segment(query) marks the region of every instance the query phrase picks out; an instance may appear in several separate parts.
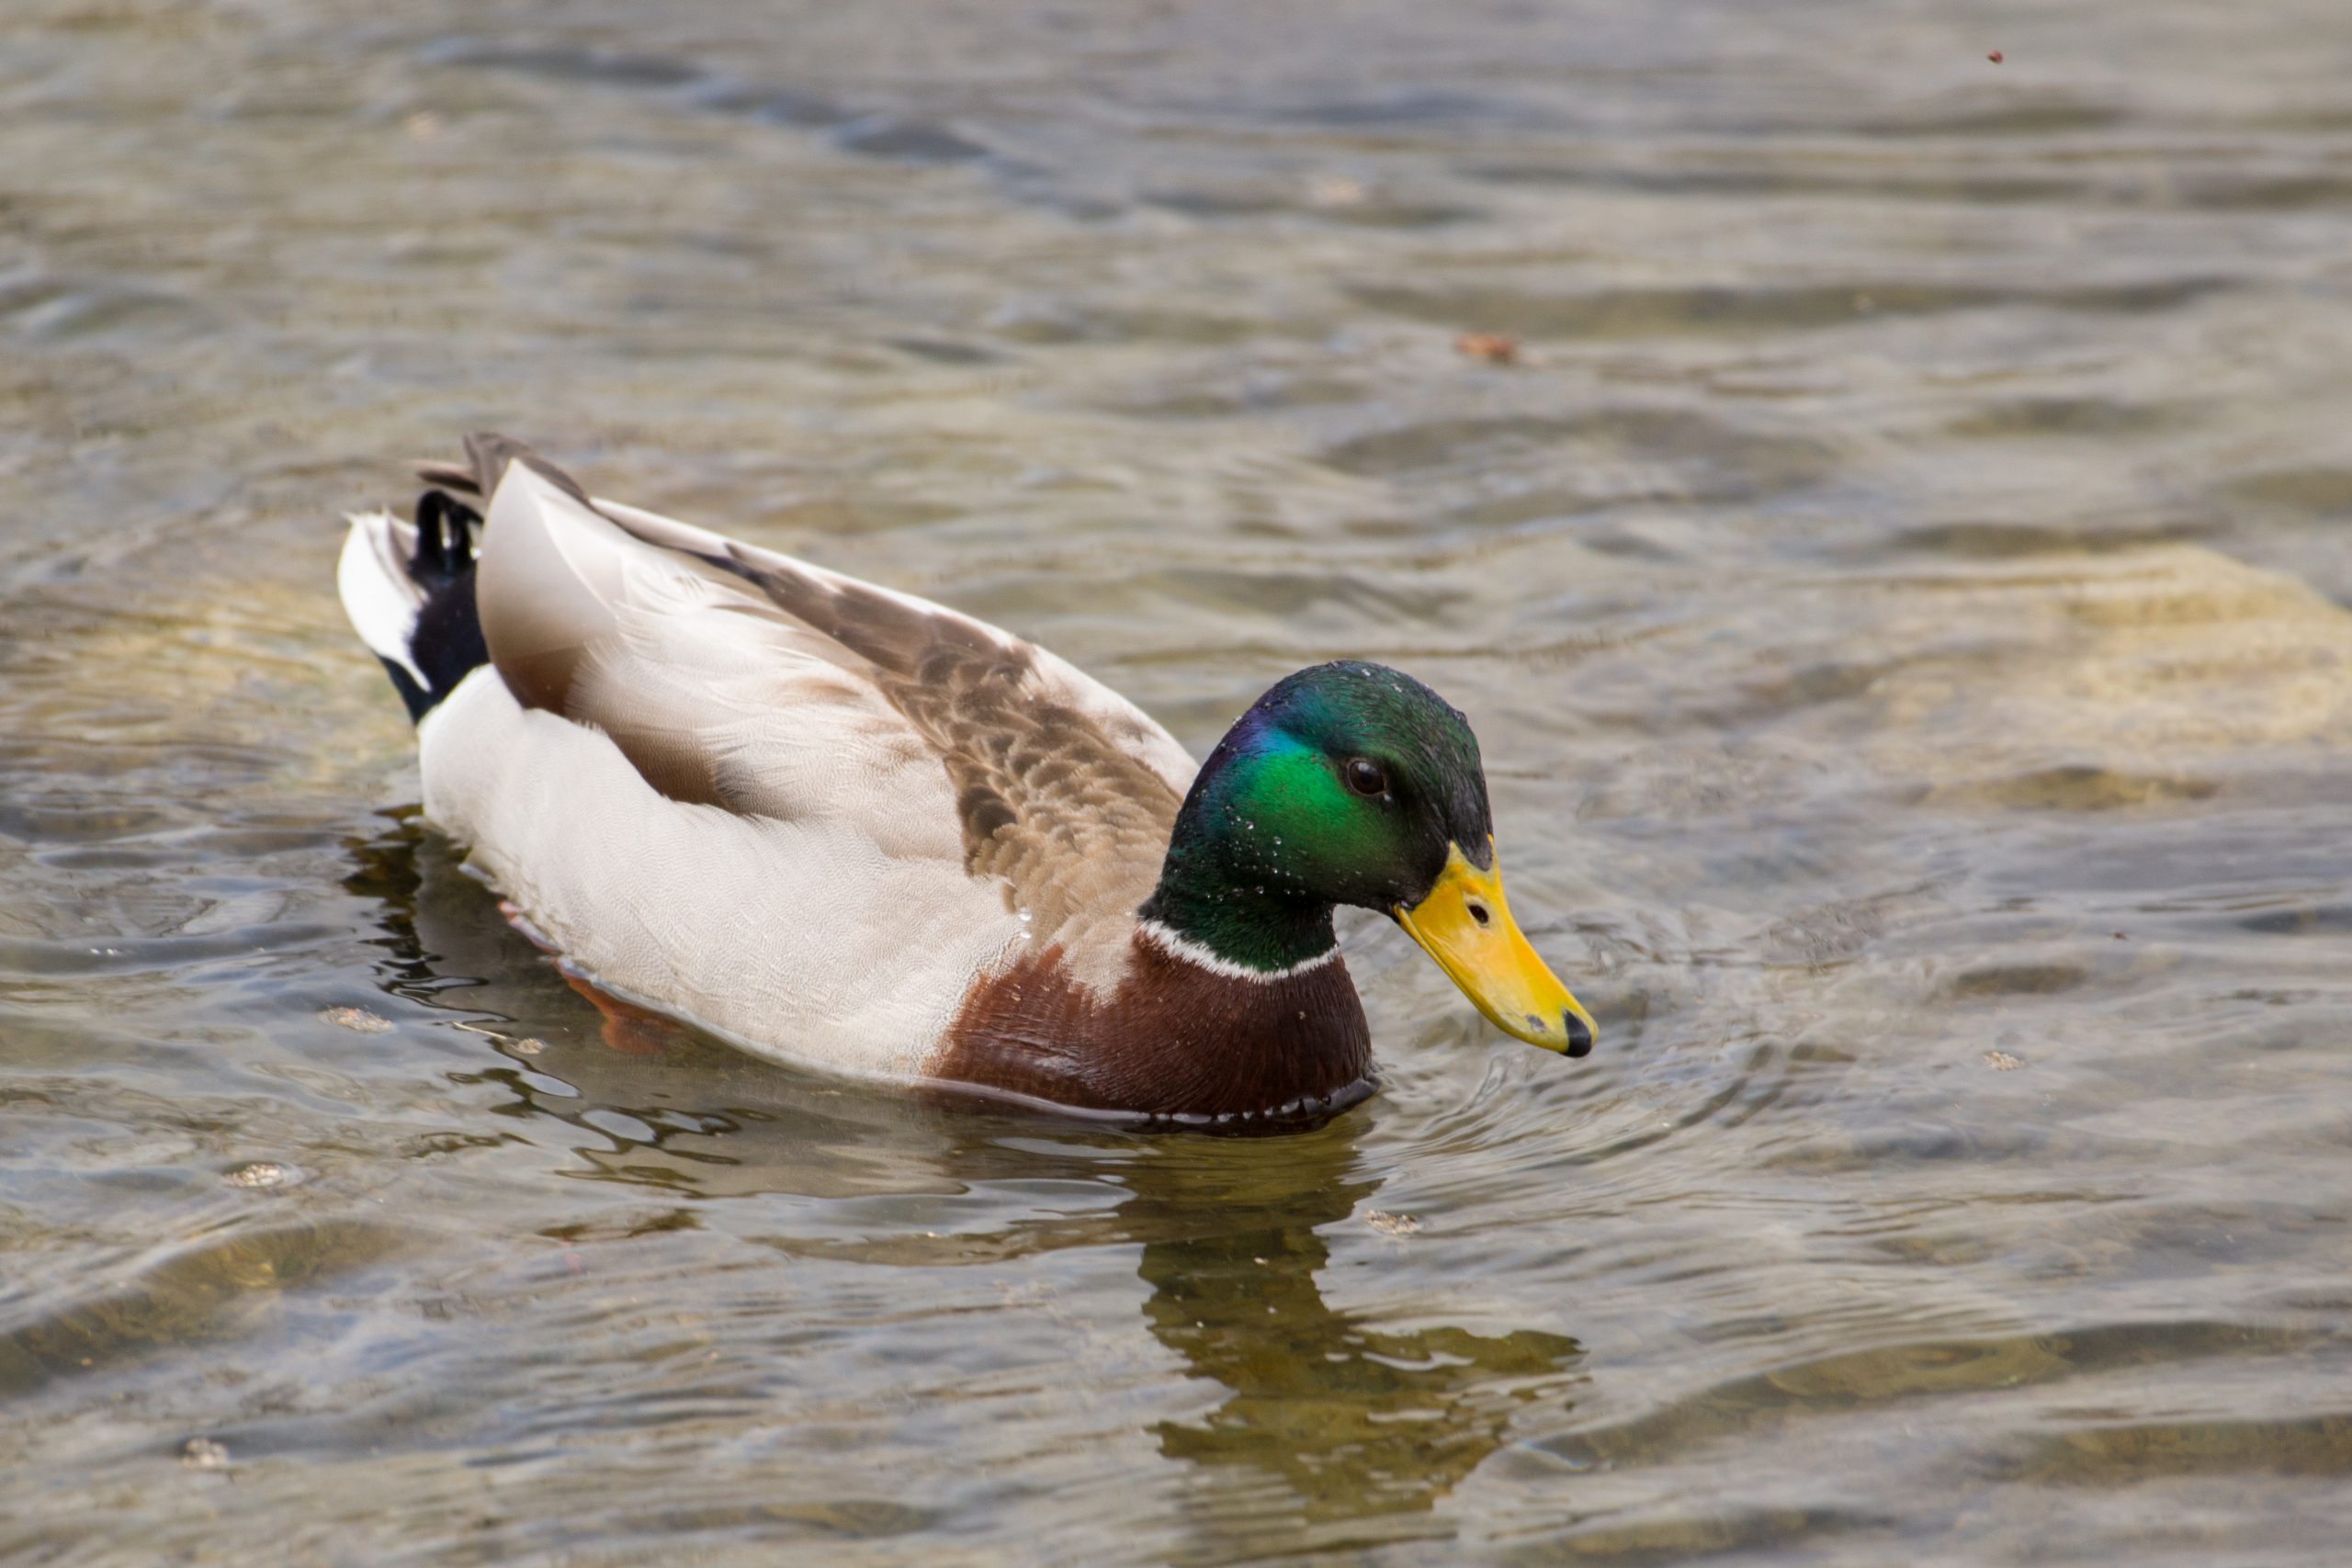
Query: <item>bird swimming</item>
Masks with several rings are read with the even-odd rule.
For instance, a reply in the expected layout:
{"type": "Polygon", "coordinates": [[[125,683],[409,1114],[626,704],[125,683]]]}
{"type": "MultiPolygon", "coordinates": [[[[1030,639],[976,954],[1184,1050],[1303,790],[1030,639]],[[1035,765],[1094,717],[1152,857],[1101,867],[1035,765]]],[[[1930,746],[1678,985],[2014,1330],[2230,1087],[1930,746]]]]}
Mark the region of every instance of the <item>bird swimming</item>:
{"type": "Polygon", "coordinates": [[[1356,1101],[1376,1088],[1368,1023],[1335,939],[1334,908],[1359,906],[1394,919],[1498,1029],[1572,1057],[1590,1051],[1593,1021],[1526,942],[1505,900],[1478,744],[1464,717],[1419,681],[1376,663],[1340,660],[1290,674],[1249,707],[1201,765],[1136,706],[1046,650],[955,610],[602,498],[516,441],[484,434],[468,439],[465,464],[427,464],[414,514],[355,513],[338,567],[341,600],[416,721],[424,812],[507,902],[514,920],[595,987],[700,1025],[756,1054],[854,1075],[1125,1117],[1228,1122],[1314,1117],[1356,1101]]]}

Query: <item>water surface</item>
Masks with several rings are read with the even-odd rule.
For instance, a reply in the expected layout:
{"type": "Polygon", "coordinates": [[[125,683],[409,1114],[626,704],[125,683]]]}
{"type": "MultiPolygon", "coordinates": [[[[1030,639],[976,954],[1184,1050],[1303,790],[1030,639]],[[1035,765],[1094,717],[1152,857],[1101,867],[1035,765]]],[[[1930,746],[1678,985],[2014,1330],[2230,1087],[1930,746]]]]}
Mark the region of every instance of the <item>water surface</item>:
{"type": "Polygon", "coordinates": [[[2339,4],[1052,6],[19,0],[0,30],[0,1555],[14,1562],[2335,1562],[2352,1521],[2352,25],[2339,4]],[[1041,640],[1142,701],[1197,751],[1281,673],[1345,653],[1408,667],[1470,712],[1487,751],[1516,910],[1602,1023],[1597,1054],[1574,1064],[1498,1039],[1394,931],[1350,931],[1388,1087],[1321,1131],[1277,1140],[1148,1136],[917,1104],[679,1039],[606,1030],[419,820],[409,730],[331,594],[340,511],[406,497],[401,462],[487,425],[533,439],[602,490],[967,607],[1041,640]],[[1458,354],[1463,332],[1515,336],[1513,367],[1458,354]]]}

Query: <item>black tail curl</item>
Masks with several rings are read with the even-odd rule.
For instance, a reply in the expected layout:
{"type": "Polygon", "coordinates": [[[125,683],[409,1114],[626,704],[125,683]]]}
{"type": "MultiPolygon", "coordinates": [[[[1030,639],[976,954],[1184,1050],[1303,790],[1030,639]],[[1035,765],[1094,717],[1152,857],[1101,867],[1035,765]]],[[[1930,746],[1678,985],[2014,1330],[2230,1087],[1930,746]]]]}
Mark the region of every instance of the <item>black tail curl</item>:
{"type": "Polygon", "coordinates": [[[422,493],[413,511],[417,542],[406,568],[409,577],[426,592],[408,644],[411,660],[427,682],[421,688],[409,671],[390,660],[384,663],[413,721],[420,720],[450,694],[468,673],[490,661],[475,601],[475,556],[482,523],[481,513],[437,488],[422,493]]]}
{"type": "Polygon", "coordinates": [[[433,592],[471,569],[482,519],[479,512],[435,488],[420,494],[413,513],[417,535],[416,545],[408,567],[412,579],[433,592]]]}

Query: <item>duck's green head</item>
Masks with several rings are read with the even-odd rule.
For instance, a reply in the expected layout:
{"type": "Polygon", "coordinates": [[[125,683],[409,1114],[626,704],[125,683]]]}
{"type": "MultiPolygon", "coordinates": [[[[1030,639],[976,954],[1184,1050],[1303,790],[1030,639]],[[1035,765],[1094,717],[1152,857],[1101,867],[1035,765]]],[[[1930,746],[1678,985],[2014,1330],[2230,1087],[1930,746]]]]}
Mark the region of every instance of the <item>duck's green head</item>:
{"type": "Polygon", "coordinates": [[[1536,955],[1512,919],[1503,894],[1478,744],[1463,716],[1419,682],[1379,664],[1343,660],[1299,671],[1272,687],[1226,735],[1201,770],[1179,814],[1159,886],[1141,913],[1180,940],[1238,969],[1271,976],[1319,959],[1332,949],[1331,908],[1344,903],[1393,917],[1498,1027],[1523,1041],[1579,1056],[1591,1048],[1592,1020],[1536,955]]]}

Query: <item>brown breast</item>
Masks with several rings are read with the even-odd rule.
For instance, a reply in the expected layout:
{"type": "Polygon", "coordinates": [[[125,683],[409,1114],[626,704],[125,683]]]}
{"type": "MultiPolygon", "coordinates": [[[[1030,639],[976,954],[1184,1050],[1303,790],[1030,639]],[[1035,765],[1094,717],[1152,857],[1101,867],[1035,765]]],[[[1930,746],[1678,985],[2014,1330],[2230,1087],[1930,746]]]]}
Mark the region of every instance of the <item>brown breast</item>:
{"type": "Polygon", "coordinates": [[[1107,999],[1071,977],[1057,946],[1049,946],[975,986],[945,1035],[932,1071],[935,1077],[1084,1109],[1185,1118],[1308,1113],[1359,1098],[1370,1089],[1371,1050],[1365,1016],[1342,959],[1273,981],[1226,977],[1171,955],[1138,934],[1132,941],[1122,982],[1107,999]]]}

